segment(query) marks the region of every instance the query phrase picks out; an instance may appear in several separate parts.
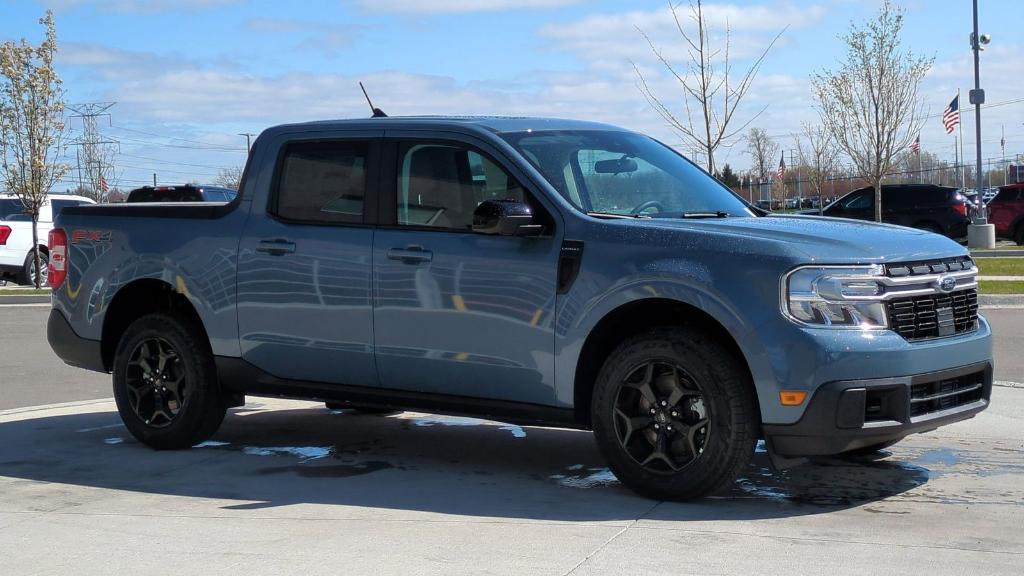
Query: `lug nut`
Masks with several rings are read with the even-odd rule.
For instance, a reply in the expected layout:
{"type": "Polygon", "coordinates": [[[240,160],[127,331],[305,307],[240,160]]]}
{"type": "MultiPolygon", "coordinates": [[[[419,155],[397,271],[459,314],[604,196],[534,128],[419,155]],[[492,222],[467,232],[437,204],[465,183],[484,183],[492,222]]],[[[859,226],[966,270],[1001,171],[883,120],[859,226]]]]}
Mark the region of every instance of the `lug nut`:
{"type": "Polygon", "coordinates": [[[653,415],[656,414],[656,410],[655,408],[651,408],[649,413],[653,415]]]}
{"type": "Polygon", "coordinates": [[[654,426],[655,429],[659,429],[660,427],[661,426],[657,423],[655,423],[654,426]]]}
{"type": "Polygon", "coordinates": [[[671,414],[672,417],[677,417],[678,415],[679,414],[675,411],[672,411],[671,414]]]}
{"type": "Polygon", "coordinates": [[[667,402],[664,400],[662,400],[661,403],[662,406],[667,406],[667,402]]]}

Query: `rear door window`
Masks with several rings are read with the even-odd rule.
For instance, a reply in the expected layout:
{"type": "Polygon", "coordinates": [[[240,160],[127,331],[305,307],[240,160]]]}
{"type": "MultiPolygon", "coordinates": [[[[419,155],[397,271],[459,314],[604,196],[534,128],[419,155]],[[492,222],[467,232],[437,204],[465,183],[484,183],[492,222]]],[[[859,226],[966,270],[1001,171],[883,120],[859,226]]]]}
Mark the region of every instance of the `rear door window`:
{"type": "Polygon", "coordinates": [[[367,184],[369,142],[365,141],[319,141],[290,143],[287,147],[279,169],[279,178],[273,212],[283,218],[296,221],[328,223],[362,223],[364,219],[364,209],[367,184]]]}

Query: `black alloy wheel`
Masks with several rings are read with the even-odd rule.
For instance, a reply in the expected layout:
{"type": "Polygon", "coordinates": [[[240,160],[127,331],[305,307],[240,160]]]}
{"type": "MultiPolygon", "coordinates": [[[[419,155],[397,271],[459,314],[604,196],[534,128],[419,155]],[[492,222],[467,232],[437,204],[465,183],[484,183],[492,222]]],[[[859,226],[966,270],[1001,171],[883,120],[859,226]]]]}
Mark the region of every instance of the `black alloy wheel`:
{"type": "Polygon", "coordinates": [[[668,362],[651,360],[634,368],[623,381],[615,402],[615,430],[621,446],[637,464],[653,472],[668,473],[678,472],[700,457],[707,441],[710,422],[699,385],[678,366],[668,362]]]}
{"type": "Polygon", "coordinates": [[[162,428],[170,425],[178,415],[187,402],[191,387],[186,374],[181,365],[178,353],[171,344],[162,338],[157,337],[144,340],[137,345],[129,358],[126,376],[126,388],[128,403],[135,415],[145,424],[153,428],[162,428]]]}

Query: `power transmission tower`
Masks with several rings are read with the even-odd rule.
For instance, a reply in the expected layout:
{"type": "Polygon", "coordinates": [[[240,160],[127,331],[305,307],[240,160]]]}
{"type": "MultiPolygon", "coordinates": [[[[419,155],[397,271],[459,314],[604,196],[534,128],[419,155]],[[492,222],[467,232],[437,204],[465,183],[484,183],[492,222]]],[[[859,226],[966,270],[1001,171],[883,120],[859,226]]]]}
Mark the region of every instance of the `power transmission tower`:
{"type": "Polygon", "coordinates": [[[67,106],[75,113],[73,117],[81,118],[83,127],[81,135],[71,143],[77,147],[76,153],[78,168],[79,189],[91,195],[98,201],[102,201],[110,189],[106,175],[111,173],[113,168],[112,163],[113,150],[111,146],[119,145],[119,141],[103,138],[98,127],[97,118],[105,115],[110,123],[110,116],[107,112],[116,102],[99,102],[73,105],[67,106]]]}

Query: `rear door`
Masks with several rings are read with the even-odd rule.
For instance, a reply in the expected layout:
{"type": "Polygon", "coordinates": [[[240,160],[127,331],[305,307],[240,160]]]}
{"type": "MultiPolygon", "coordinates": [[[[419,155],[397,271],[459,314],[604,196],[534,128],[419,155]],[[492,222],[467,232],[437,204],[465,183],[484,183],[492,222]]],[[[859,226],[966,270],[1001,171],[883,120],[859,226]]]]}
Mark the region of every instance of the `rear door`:
{"type": "Polygon", "coordinates": [[[530,191],[519,184],[524,180],[513,165],[497,161],[497,155],[483,142],[470,143],[389,133],[388,152],[381,188],[381,224],[374,239],[375,301],[374,319],[377,366],[383,388],[545,404],[553,400],[554,307],[560,239],[551,214],[530,191]],[[477,205],[485,199],[510,199],[531,203],[536,220],[546,222],[546,234],[537,238],[483,235],[471,231],[472,215],[477,205]]]}
{"type": "Polygon", "coordinates": [[[280,150],[271,186],[257,197],[240,244],[238,282],[238,319],[242,358],[274,376],[297,380],[365,386],[378,384],[373,355],[371,257],[377,181],[376,170],[380,131],[341,132],[291,139],[281,136],[270,148],[280,150]]]}

